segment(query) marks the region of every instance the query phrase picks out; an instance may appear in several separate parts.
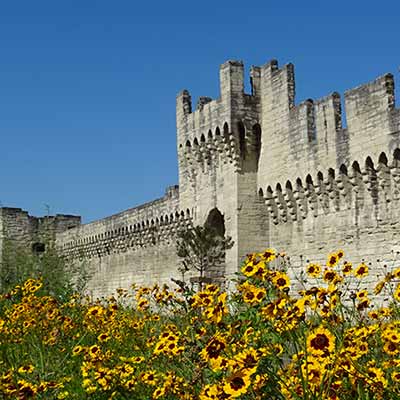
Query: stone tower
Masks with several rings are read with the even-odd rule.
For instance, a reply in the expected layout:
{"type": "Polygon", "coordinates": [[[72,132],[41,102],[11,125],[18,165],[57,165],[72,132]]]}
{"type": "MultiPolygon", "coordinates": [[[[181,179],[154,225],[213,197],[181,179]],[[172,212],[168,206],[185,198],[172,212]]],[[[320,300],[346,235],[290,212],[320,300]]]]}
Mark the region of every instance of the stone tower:
{"type": "Polygon", "coordinates": [[[260,161],[262,139],[260,97],[260,68],[251,69],[252,85],[252,94],[245,94],[244,89],[244,67],[241,61],[228,61],[220,67],[220,98],[215,100],[205,97],[200,97],[193,111],[189,92],[185,90],[178,95],[176,111],[177,115],[177,138],[179,170],[180,208],[192,210],[194,225],[201,225],[211,218],[224,225],[226,235],[231,236],[235,246],[227,252],[225,270],[218,271],[228,277],[237,271],[240,262],[245,254],[265,247],[269,243],[267,210],[264,201],[257,196],[257,179],[260,161]]]}

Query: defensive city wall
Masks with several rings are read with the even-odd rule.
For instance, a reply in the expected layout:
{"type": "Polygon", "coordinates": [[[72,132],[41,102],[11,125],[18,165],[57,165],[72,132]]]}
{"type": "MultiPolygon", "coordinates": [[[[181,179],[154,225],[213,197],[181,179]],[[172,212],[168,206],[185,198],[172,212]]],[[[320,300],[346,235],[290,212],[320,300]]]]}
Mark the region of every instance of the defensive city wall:
{"type": "MultiPolygon", "coordinates": [[[[344,250],[348,259],[356,263],[365,260],[372,263],[371,268],[377,271],[400,260],[400,110],[395,108],[394,81],[392,74],[384,75],[369,83],[348,91],[342,96],[335,92],[319,100],[309,99],[299,104],[295,102],[294,66],[289,64],[282,67],[274,60],[264,66],[251,68],[251,94],[244,93],[244,67],[240,61],[228,61],[220,67],[220,98],[200,97],[193,108],[190,93],[184,89],[177,97],[177,148],[179,168],[179,186],[169,187],[164,198],[82,226],[78,216],[53,216],[54,233],[59,247],[69,260],[85,260],[95,273],[90,283],[94,296],[106,295],[120,287],[126,287],[131,284],[170,283],[170,277],[182,279],[178,271],[179,261],[175,249],[177,231],[183,227],[207,223],[216,226],[220,232],[232,237],[235,244],[226,254],[226,263],[214,274],[230,278],[237,270],[246,254],[272,246],[289,255],[293,274],[309,260],[324,261],[328,252],[340,248],[344,250]]],[[[37,240],[41,219],[30,217],[21,210],[3,208],[0,223],[3,234],[32,246],[37,240]]]]}

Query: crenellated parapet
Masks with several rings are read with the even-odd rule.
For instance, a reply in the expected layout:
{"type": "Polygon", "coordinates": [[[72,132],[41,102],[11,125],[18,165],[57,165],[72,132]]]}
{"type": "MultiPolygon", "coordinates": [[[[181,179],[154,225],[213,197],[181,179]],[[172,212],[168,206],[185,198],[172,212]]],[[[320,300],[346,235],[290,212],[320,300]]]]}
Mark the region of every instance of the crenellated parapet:
{"type": "Polygon", "coordinates": [[[354,159],[364,159],[368,156],[377,157],[383,151],[392,151],[399,146],[400,124],[400,110],[395,108],[394,79],[392,74],[386,74],[372,81],[345,92],[343,96],[336,92],[317,100],[307,99],[299,104],[295,104],[295,82],[293,65],[289,64],[279,68],[275,60],[261,67],[260,92],[262,141],[258,180],[260,186],[265,188],[269,185],[288,180],[295,181],[298,174],[306,176],[309,171],[327,170],[333,166],[337,171],[342,164],[348,165],[354,159]]]}
{"type": "Polygon", "coordinates": [[[35,245],[38,244],[43,247],[56,238],[57,235],[80,226],[81,220],[81,216],[67,215],[61,214],[38,217],[32,216],[26,211],[20,208],[0,207],[0,248],[4,245],[3,240],[6,239],[17,247],[21,246],[30,250],[35,251],[35,245]]]}
{"type": "Polygon", "coordinates": [[[293,181],[287,180],[285,184],[277,183],[275,187],[259,188],[259,196],[265,200],[271,220],[275,225],[290,222],[300,222],[310,216],[315,217],[336,213],[345,210],[353,210],[362,211],[366,205],[371,205],[376,210],[378,219],[380,213],[386,212],[390,204],[395,202],[397,208],[400,197],[400,149],[395,149],[389,159],[383,151],[375,161],[369,156],[360,162],[355,160],[349,165],[342,164],[338,169],[329,168],[328,170],[309,173],[306,177],[298,177],[293,181]]]}
{"type": "Polygon", "coordinates": [[[220,67],[220,98],[214,100],[208,97],[200,97],[193,111],[190,93],[186,89],[177,96],[177,127],[180,183],[183,188],[186,182],[197,186],[196,177],[200,174],[209,174],[216,166],[233,165],[233,172],[258,171],[260,185],[265,187],[270,182],[278,182],[283,176],[292,181],[296,172],[300,170],[305,176],[309,170],[326,169],[332,165],[337,168],[353,159],[364,158],[371,152],[371,148],[384,145],[391,150],[399,146],[400,124],[400,111],[395,108],[394,79],[392,74],[386,74],[368,83],[347,91],[341,96],[337,91],[319,99],[308,99],[296,105],[295,98],[295,77],[293,63],[280,67],[275,59],[265,65],[251,68],[251,94],[245,94],[243,78],[244,67],[242,62],[228,61],[220,67]]]}
{"type": "Polygon", "coordinates": [[[169,244],[176,235],[177,231],[186,226],[191,225],[193,209],[179,210],[179,189],[177,185],[167,188],[165,196],[157,200],[106,218],[68,230],[57,236],[57,243],[63,254],[70,259],[101,257],[157,246],[162,243],[169,244]]]}
{"type": "Polygon", "coordinates": [[[216,166],[233,165],[233,170],[237,172],[242,169],[243,165],[241,161],[244,157],[244,152],[250,153],[253,145],[252,130],[253,126],[258,123],[259,107],[260,107],[258,90],[259,72],[258,67],[254,67],[251,72],[252,80],[252,93],[247,95],[244,91],[244,67],[241,61],[228,61],[220,67],[220,98],[213,100],[208,97],[202,97],[198,99],[196,110],[192,110],[191,96],[187,90],[182,91],[177,97],[177,113],[178,151],[180,167],[180,185],[185,187],[185,182],[189,181],[191,185],[196,185],[196,175],[210,173],[216,166]]]}
{"type": "Polygon", "coordinates": [[[88,259],[105,257],[114,254],[118,254],[157,246],[163,243],[170,244],[176,237],[177,232],[182,229],[192,225],[192,217],[189,210],[173,213],[162,216],[128,225],[123,225],[116,229],[102,231],[95,234],[84,236],[79,235],[77,239],[64,242],[61,246],[62,253],[69,259],[88,259]]]}

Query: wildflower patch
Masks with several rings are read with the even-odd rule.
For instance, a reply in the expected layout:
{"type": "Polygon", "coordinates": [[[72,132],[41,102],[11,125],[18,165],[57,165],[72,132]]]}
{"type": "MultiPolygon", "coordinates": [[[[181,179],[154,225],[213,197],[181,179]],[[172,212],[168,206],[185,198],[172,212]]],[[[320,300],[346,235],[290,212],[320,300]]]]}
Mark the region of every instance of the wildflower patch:
{"type": "Polygon", "coordinates": [[[228,294],[216,284],[210,284],[196,292],[171,289],[166,286],[118,290],[115,296],[94,302],[75,296],[64,303],[48,295],[41,280],[30,279],[0,297],[0,397],[7,399],[180,399],[184,400],[255,399],[400,399],[400,324],[399,313],[400,291],[400,267],[387,272],[371,292],[363,282],[371,271],[366,263],[354,265],[344,259],[343,250],[328,254],[325,265],[310,263],[305,266],[305,280],[301,289],[294,290],[281,256],[271,248],[263,252],[249,255],[235,281],[236,290],[228,294]]]}

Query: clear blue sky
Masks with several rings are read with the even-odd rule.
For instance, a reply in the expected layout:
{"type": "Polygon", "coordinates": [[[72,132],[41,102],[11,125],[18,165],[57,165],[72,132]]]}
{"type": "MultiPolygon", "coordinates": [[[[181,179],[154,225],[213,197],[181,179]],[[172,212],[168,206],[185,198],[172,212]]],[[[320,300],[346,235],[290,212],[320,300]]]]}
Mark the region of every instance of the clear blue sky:
{"type": "Polygon", "coordinates": [[[318,98],[336,90],[340,92],[370,80],[386,72],[392,72],[399,83],[400,47],[400,1],[383,1],[232,1],[221,0],[183,1],[81,1],[28,1],[2,1],[0,8],[0,187],[0,205],[24,208],[34,215],[44,215],[46,203],[53,213],[79,214],[88,222],[162,196],[166,186],[177,183],[175,123],[175,96],[183,88],[190,89],[194,103],[199,95],[218,97],[218,67],[227,59],[242,59],[247,66],[263,64],[275,57],[282,64],[292,61],[295,65],[298,102],[307,98],[318,98]]]}

